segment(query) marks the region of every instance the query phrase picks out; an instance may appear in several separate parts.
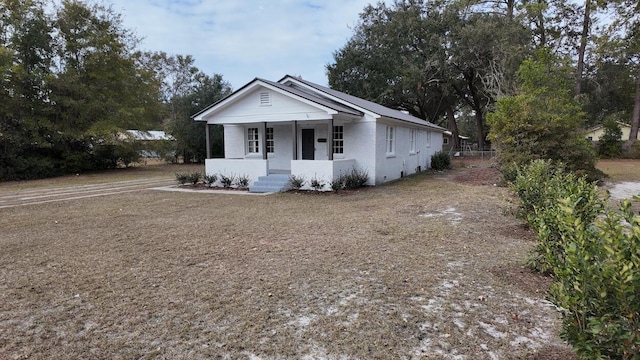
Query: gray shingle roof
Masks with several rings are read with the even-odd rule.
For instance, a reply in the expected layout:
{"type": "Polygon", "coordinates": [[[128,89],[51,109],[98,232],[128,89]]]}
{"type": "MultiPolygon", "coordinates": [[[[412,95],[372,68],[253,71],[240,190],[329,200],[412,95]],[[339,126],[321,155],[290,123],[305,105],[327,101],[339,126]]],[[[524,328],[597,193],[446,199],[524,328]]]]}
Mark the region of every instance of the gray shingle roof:
{"type": "Polygon", "coordinates": [[[339,112],[345,113],[353,115],[362,116],[362,112],[357,110],[350,107],[345,106],[335,101],[329,99],[325,97],[318,96],[317,94],[302,90],[297,87],[285,85],[280,83],[258,78],[256,79],[285,91],[306,99],[339,112]]]}
{"type": "Polygon", "coordinates": [[[304,80],[300,78],[288,75],[279,81],[281,82],[289,78],[304,84],[317,90],[344,101],[355,106],[387,118],[395,119],[409,122],[428,126],[435,129],[445,131],[445,129],[427,121],[405,113],[401,111],[389,108],[376,103],[353,96],[333,89],[304,80]]]}

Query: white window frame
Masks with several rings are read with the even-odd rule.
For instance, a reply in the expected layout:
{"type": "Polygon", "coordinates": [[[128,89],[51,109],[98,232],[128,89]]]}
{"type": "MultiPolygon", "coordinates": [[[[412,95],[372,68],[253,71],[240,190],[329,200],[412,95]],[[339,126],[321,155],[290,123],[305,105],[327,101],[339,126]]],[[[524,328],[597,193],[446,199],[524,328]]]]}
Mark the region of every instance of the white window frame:
{"type": "Polygon", "coordinates": [[[387,156],[394,156],[395,154],[395,135],[396,131],[394,126],[387,125],[386,127],[385,136],[385,151],[387,156]]]}
{"type": "Polygon", "coordinates": [[[410,148],[409,153],[412,154],[416,154],[416,148],[417,130],[415,129],[410,129],[410,137],[409,142],[410,148]]]}
{"type": "Polygon", "coordinates": [[[247,153],[250,154],[259,154],[260,152],[260,143],[259,130],[256,126],[256,128],[247,128],[246,138],[247,144],[247,153]]]}
{"type": "Polygon", "coordinates": [[[344,127],[342,126],[334,126],[333,129],[333,139],[332,150],[334,154],[344,154],[344,127]]]}
{"type": "Polygon", "coordinates": [[[274,133],[274,129],[273,127],[269,127],[267,128],[266,129],[266,134],[265,136],[267,153],[270,154],[274,153],[275,148],[274,133]]]}

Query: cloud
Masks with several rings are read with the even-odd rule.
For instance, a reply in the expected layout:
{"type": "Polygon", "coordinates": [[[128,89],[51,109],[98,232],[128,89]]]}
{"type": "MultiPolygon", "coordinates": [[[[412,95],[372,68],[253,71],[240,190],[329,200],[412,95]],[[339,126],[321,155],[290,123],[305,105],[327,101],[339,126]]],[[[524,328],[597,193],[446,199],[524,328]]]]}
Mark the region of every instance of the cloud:
{"type": "Polygon", "coordinates": [[[331,61],[333,52],[343,46],[352,33],[351,28],[357,23],[359,14],[370,0],[295,1],[291,0],[252,1],[156,0],[113,0],[113,9],[124,15],[124,25],[144,39],[139,48],[154,51],[164,51],[170,54],[192,54],[196,60],[196,66],[208,74],[219,73],[237,89],[256,76],[276,80],[286,74],[302,75],[305,79],[322,84],[327,84],[324,66],[331,61]]]}

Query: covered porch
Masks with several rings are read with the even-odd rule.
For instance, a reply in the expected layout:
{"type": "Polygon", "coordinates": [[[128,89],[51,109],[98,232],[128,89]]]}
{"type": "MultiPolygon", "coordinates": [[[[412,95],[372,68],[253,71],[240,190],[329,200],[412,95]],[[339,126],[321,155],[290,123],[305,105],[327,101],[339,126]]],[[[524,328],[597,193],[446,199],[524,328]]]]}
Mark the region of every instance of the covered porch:
{"type": "Polygon", "coordinates": [[[210,140],[207,136],[207,148],[206,173],[210,175],[240,176],[248,178],[251,184],[270,174],[303,176],[307,181],[315,179],[328,183],[357,166],[356,160],[345,158],[344,147],[344,132],[349,123],[342,119],[337,121],[333,119],[328,120],[269,122],[224,125],[225,159],[211,158],[211,147],[210,140]]]}

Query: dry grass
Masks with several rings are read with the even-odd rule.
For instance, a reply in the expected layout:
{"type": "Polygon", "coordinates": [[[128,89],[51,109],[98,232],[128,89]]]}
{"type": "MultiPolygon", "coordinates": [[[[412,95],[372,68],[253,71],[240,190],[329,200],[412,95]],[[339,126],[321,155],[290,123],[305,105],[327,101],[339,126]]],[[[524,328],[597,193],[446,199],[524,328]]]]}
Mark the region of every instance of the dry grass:
{"type": "MultiPolygon", "coordinates": [[[[322,196],[290,193],[256,197],[147,190],[93,198],[0,209],[0,359],[64,359],[71,358],[122,359],[298,358],[319,359],[425,358],[436,359],[546,359],[544,349],[567,355],[567,350],[558,339],[559,322],[554,309],[544,300],[547,282],[519,267],[533,243],[527,230],[505,211],[509,194],[505,188],[454,181],[482,176],[496,176],[490,170],[462,167],[450,172],[415,176],[389,185],[341,195],[322,196]]],[[[107,181],[111,174],[101,175],[99,181],[107,181]]],[[[31,187],[31,182],[10,186],[31,187]]],[[[62,178],[55,185],[67,184],[62,178]]]]}
{"type": "Polygon", "coordinates": [[[609,159],[607,160],[599,160],[597,164],[597,168],[609,175],[608,181],[615,182],[636,181],[640,181],[640,160],[628,159],[609,159]]]}

